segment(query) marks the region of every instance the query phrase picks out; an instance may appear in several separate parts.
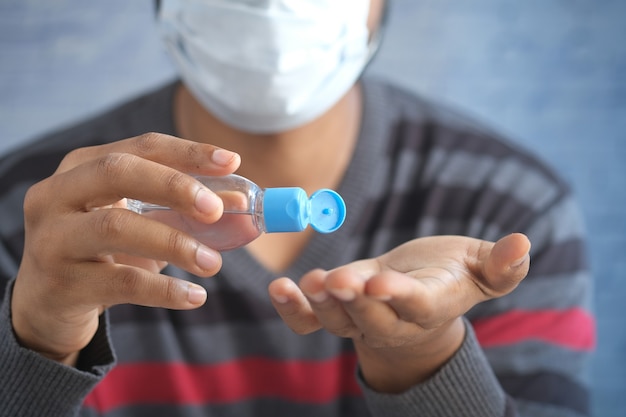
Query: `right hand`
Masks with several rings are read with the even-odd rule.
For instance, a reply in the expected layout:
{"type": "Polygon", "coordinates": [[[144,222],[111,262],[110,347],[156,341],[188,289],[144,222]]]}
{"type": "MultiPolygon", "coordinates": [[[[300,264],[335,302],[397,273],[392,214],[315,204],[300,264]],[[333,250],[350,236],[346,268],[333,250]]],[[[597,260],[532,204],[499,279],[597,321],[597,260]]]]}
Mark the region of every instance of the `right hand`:
{"type": "Polygon", "coordinates": [[[79,352],[93,338],[98,326],[98,316],[109,306],[123,303],[179,309],[190,309],[202,305],[206,299],[206,292],[202,287],[159,273],[168,262],[199,276],[212,276],[221,268],[221,258],[218,252],[202,245],[190,236],[159,222],[125,209],[125,197],[167,206],[208,224],[220,219],[223,208],[221,200],[189,174],[206,175],[226,175],[235,171],[241,162],[238,155],[215,147],[156,133],[150,133],[110,144],[78,149],[68,154],[52,176],[32,186],[27,193],[24,204],[25,230],[24,252],[13,290],[11,310],[13,328],[19,343],[52,359],[68,364],[74,364],[79,352]]]}

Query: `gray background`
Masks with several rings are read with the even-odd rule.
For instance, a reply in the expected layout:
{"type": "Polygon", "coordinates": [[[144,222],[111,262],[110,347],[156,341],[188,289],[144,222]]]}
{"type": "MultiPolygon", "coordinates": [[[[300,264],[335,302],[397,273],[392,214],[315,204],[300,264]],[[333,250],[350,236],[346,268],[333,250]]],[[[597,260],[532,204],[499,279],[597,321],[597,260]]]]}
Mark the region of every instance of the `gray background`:
{"type": "MultiPolygon", "coordinates": [[[[545,158],[572,184],[582,203],[589,231],[591,260],[597,279],[595,301],[598,318],[599,341],[592,372],[596,416],[623,416],[626,408],[626,278],[626,170],[622,161],[626,153],[626,2],[618,0],[529,0],[523,1],[395,0],[383,48],[370,71],[464,110],[501,130],[545,158]]],[[[0,152],[5,152],[43,132],[94,113],[172,77],[174,72],[155,34],[151,1],[110,0],[97,2],[74,0],[0,0],[0,152]]]]}

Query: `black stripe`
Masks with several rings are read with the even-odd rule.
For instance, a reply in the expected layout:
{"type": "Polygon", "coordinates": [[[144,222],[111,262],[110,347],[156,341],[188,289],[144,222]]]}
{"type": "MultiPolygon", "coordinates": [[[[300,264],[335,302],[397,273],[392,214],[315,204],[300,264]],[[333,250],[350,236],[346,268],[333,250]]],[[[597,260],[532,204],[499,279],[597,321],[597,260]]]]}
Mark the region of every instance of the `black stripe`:
{"type": "Polygon", "coordinates": [[[509,396],[506,396],[505,408],[504,417],[515,417],[518,415],[516,411],[515,403],[514,399],[509,396]]]}
{"type": "MultiPolygon", "coordinates": [[[[130,305],[119,305],[110,308],[110,323],[146,323],[165,322],[172,323],[176,327],[207,325],[222,323],[255,323],[268,320],[279,320],[279,316],[269,301],[269,297],[263,300],[241,291],[222,289],[218,292],[209,290],[206,303],[200,308],[187,311],[182,311],[130,305]]],[[[215,282],[223,278],[217,276],[210,281],[215,282]]]]}
{"type": "Polygon", "coordinates": [[[24,229],[22,226],[19,231],[10,235],[6,239],[4,238],[2,239],[4,248],[9,256],[14,259],[16,264],[20,264],[23,252],[25,241],[24,229]]]}
{"type": "Polygon", "coordinates": [[[404,230],[408,229],[415,230],[417,221],[426,218],[435,219],[443,224],[448,220],[458,222],[461,227],[456,233],[465,235],[469,234],[467,228],[473,220],[481,220],[485,223],[484,227],[495,226],[500,230],[511,231],[521,231],[530,222],[536,213],[527,206],[515,200],[511,196],[486,187],[478,190],[451,186],[436,185],[427,189],[419,188],[403,194],[390,192],[385,197],[369,201],[364,207],[359,208],[358,214],[360,219],[354,232],[368,236],[381,229],[404,230]]]}
{"type": "MultiPolygon", "coordinates": [[[[569,193],[569,185],[548,165],[539,160],[535,154],[493,131],[486,131],[482,125],[461,116],[469,126],[459,128],[441,121],[434,115],[434,119],[419,122],[404,119],[395,125],[393,137],[397,139],[390,141],[387,151],[387,155],[397,155],[399,150],[405,151],[412,150],[426,157],[435,149],[439,149],[449,152],[464,152],[482,157],[490,157],[501,160],[511,157],[519,161],[530,169],[538,172],[569,193]]],[[[429,108],[422,110],[428,113],[429,108]]]]}
{"type": "Polygon", "coordinates": [[[549,275],[564,274],[587,270],[589,269],[588,261],[584,242],[579,239],[572,239],[556,244],[552,244],[548,247],[543,249],[539,254],[531,258],[531,274],[538,275],[544,276],[549,275]]]}
{"type": "Polygon", "coordinates": [[[569,409],[584,415],[588,415],[590,407],[590,397],[588,391],[583,387],[565,376],[554,373],[545,372],[529,375],[501,376],[497,377],[505,391],[511,396],[531,402],[547,404],[569,409]]]}
{"type": "Polygon", "coordinates": [[[67,153],[66,149],[55,152],[34,154],[26,157],[13,166],[8,172],[4,172],[0,184],[0,199],[17,185],[26,182],[34,184],[53,174],[60,162],[67,153]]]}
{"type": "Polygon", "coordinates": [[[154,114],[172,114],[171,105],[178,81],[173,81],[157,87],[153,92],[130,99],[119,106],[69,127],[60,129],[38,138],[21,148],[16,149],[0,159],[0,199],[17,184],[27,182],[36,183],[52,174],[66,155],[71,151],[78,148],[104,144],[153,131],[169,134],[175,134],[172,118],[154,118],[154,114]]]}

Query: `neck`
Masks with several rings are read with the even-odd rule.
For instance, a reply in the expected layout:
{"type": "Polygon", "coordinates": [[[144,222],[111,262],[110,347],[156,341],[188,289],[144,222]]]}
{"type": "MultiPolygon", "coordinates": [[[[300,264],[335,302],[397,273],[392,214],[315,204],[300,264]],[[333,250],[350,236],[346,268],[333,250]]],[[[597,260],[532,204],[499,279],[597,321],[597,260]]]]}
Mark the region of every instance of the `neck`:
{"type": "Polygon", "coordinates": [[[361,119],[362,99],[358,83],[333,107],[319,118],[303,126],[287,131],[274,134],[258,135],[238,131],[224,124],[204,109],[182,84],[175,97],[174,110],[175,123],[179,135],[187,139],[209,143],[239,153],[242,159],[242,165],[237,173],[250,179],[262,187],[297,186],[304,188],[309,194],[320,188],[336,188],[341,180],[350,160],[358,136],[361,119]]]}

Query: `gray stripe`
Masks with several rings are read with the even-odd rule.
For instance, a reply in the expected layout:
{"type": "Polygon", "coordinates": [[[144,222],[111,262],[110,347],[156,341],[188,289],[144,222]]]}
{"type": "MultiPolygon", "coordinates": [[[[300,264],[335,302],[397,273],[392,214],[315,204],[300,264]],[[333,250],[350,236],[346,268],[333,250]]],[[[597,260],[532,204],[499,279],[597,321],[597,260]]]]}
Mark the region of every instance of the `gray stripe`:
{"type": "Polygon", "coordinates": [[[582,385],[588,385],[590,377],[587,373],[588,369],[588,352],[577,351],[566,349],[538,341],[528,341],[507,346],[484,349],[485,354],[494,371],[498,375],[527,375],[535,373],[552,372],[566,376],[582,385]]]}
{"type": "Polygon", "coordinates": [[[534,249],[541,249],[547,244],[559,243],[580,238],[585,235],[585,228],[582,215],[578,206],[571,196],[567,197],[555,203],[549,210],[542,214],[526,232],[531,239],[534,249]]]}
{"type": "Polygon", "coordinates": [[[564,274],[556,276],[537,276],[530,279],[523,280],[515,290],[506,296],[484,302],[476,306],[467,316],[473,319],[492,316],[515,309],[531,310],[552,309],[566,309],[576,307],[589,309],[591,305],[590,288],[592,284],[589,274],[585,271],[572,274],[564,274]]]}
{"type": "MultiPolygon", "coordinates": [[[[4,249],[5,248],[0,247],[0,277],[7,278],[16,276],[18,271],[18,264],[15,259],[8,254],[4,249]]],[[[0,285],[4,285],[4,281],[0,281],[0,285]]],[[[2,294],[2,290],[0,290],[0,294],[2,294]]]]}
{"type": "Polygon", "coordinates": [[[371,197],[376,199],[380,198],[381,191],[392,191],[385,189],[391,185],[393,193],[405,194],[410,192],[420,185],[416,183],[416,170],[419,170],[423,162],[423,156],[415,152],[404,151],[392,159],[385,158],[385,165],[381,170],[377,176],[377,181],[372,188],[371,197]],[[393,181],[389,181],[389,177],[386,173],[393,173],[393,181]]]}
{"type": "Polygon", "coordinates": [[[497,224],[486,222],[481,219],[475,218],[469,221],[461,219],[455,220],[443,220],[430,216],[424,218],[419,222],[418,233],[419,236],[446,235],[458,235],[479,237],[484,240],[495,241],[505,234],[501,227],[497,224]]]}
{"type": "Polygon", "coordinates": [[[491,173],[493,177],[491,184],[494,188],[504,194],[509,193],[516,199],[533,209],[540,209],[558,197],[561,190],[554,186],[552,182],[538,171],[529,171],[529,167],[516,160],[511,159],[501,163],[495,171],[491,173]]]}
{"type": "MultiPolygon", "coordinates": [[[[202,406],[186,405],[179,406],[166,404],[134,406],[108,412],[105,417],[126,417],[131,416],[168,417],[176,416],[195,417],[210,417],[214,416],[227,417],[265,416],[330,417],[357,416],[367,417],[371,415],[367,410],[363,398],[344,398],[340,401],[320,405],[305,403],[288,402],[275,398],[267,398],[247,401],[239,401],[229,404],[214,404],[202,406]]],[[[92,414],[84,414],[87,416],[92,414]]]]}
{"type": "Polygon", "coordinates": [[[437,149],[430,155],[423,180],[426,185],[434,183],[438,185],[460,187],[475,190],[488,187],[504,194],[508,194],[531,209],[539,209],[556,198],[560,191],[542,172],[538,171],[516,159],[499,160],[489,156],[483,156],[463,151],[450,153],[446,150],[437,149]]]}
{"type": "Polygon", "coordinates": [[[3,236],[11,236],[23,229],[23,203],[26,192],[31,184],[29,183],[22,183],[13,186],[8,193],[6,193],[0,201],[0,213],[4,213],[0,217],[0,234],[3,236]],[[12,215],[6,215],[10,213],[12,215]]]}
{"type": "Polygon", "coordinates": [[[321,331],[305,336],[294,334],[280,319],[252,324],[221,323],[211,326],[187,326],[179,327],[169,322],[153,322],[140,325],[131,323],[112,326],[111,333],[114,347],[118,357],[118,363],[126,363],[150,361],[179,361],[200,364],[216,363],[233,360],[244,357],[257,356],[282,360],[298,359],[322,360],[336,357],[339,352],[347,350],[351,343],[347,340],[335,337],[321,331]]]}
{"type": "Polygon", "coordinates": [[[587,416],[576,412],[570,409],[550,405],[543,403],[540,404],[519,399],[515,399],[515,403],[520,416],[545,417],[587,417],[587,416]]]}
{"type": "MultiPolygon", "coordinates": [[[[581,238],[585,233],[584,223],[580,212],[572,199],[568,198],[557,203],[539,217],[533,216],[534,223],[526,230],[516,230],[526,234],[532,242],[531,254],[543,249],[547,244],[555,244],[581,238]]],[[[429,216],[420,219],[416,235],[422,236],[452,234],[470,236],[479,236],[483,239],[495,241],[512,230],[503,230],[498,224],[478,218],[450,220],[429,216]]]]}
{"type": "Polygon", "coordinates": [[[423,185],[429,185],[436,184],[474,189],[482,188],[489,179],[491,173],[499,161],[491,156],[471,154],[464,151],[451,151],[447,149],[434,149],[430,155],[424,172],[423,181],[423,185]],[[468,176],[469,171],[472,175],[468,176]]]}

